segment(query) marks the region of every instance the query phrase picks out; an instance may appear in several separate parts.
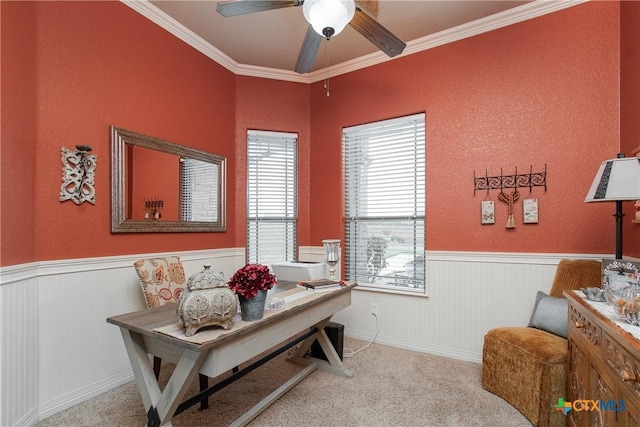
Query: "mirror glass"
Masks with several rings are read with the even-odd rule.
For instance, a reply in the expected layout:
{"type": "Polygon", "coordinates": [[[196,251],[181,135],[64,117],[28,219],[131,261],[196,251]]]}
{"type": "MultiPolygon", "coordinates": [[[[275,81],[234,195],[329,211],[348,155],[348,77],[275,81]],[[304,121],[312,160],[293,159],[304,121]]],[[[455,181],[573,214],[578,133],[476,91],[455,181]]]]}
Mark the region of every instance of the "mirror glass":
{"type": "Polygon", "coordinates": [[[220,156],[111,126],[112,178],[112,232],[219,232],[226,231],[226,214],[225,197],[226,159],[220,156]]]}

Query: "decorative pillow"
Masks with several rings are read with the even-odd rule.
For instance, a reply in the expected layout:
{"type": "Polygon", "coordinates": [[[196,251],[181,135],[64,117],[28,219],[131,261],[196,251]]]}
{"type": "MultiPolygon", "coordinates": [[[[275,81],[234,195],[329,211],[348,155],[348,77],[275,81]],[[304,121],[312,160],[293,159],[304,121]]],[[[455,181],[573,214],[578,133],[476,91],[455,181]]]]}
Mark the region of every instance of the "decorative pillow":
{"type": "Polygon", "coordinates": [[[543,330],[567,339],[568,307],[568,301],[564,298],[552,297],[541,291],[538,290],[534,307],[528,326],[543,330]]]}
{"type": "Polygon", "coordinates": [[[164,304],[168,302],[176,302],[178,298],[184,289],[186,280],[184,270],[179,258],[175,256],[171,256],[163,258],[155,258],[139,260],[134,263],[134,267],[138,275],[145,299],[148,308],[156,307],[164,304]]]}

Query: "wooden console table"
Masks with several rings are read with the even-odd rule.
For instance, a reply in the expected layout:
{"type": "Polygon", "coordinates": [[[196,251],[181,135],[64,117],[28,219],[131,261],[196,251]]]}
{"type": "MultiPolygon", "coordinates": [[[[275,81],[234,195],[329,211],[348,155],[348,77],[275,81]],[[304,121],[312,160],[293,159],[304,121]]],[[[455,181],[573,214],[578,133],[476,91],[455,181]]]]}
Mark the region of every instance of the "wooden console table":
{"type": "Polygon", "coordinates": [[[587,301],[580,291],[564,291],[569,303],[568,340],[568,374],[567,381],[568,395],[564,400],[572,403],[573,408],[567,412],[567,426],[640,426],[640,327],[629,325],[622,320],[607,303],[587,301]]]}
{"type": "Polygon", "coordinates": [[[172,304],[107,318],[107,322],[119,326],[147,414],[148,426],[170,426],[173,415],[195,404],[213,392],[214,385],[195,397],[181,403],[190,385],[199,372],[211,378],[225,373],[245,362],[279,345],[282,352],[301,340],[295,354],[287,360],[307,366],[235,422],[234,425],[246,425],[276,400],[317,368],[350,377],[352,373],[344,366],[323,329],[332,315],[351,304],[351,290],[358,285],[351,283],[346,286],[329,292],[312,292],[300,289],[292,289],[276,295],[283,296],[304,292],[305,296],[286,304],[284,309],[276,311],[266,311],[263,319],[253,322],[235,321],[232,329],[226,331],[216,327],[200,331],[192,337],[185,337],[183,328],[177,323],[176,306],[172,304]],[[148,354],[177,364],[164,390],[160,390],[148,354]],[[308,357],[306,352],[316,339],[327,357],[326,361],[308,357]]]}

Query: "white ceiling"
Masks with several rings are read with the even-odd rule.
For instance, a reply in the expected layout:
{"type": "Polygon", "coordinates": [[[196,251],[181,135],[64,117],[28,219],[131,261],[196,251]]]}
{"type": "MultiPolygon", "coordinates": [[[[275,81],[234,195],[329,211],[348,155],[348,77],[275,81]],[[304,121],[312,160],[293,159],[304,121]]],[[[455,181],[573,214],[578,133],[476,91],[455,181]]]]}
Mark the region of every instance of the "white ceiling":
{"type": "MultiPolygon", "coordinates": [[[[225,18],[216,12],[217,1],[154,1],[122,0],[123,2],[200,50],[237,74],[252,75],[295,81],[310,82],[322,79],[328,69],[334,75],[382,62],[390,59],[360,34],[349,26],[329,41],[323,41],[311,72],[302,76],[293,71],[308,25],[304,18],[301,7],[293,7],[225,18]]],[[[458,1],[412,0],[379,0],[377,21],[408,44],[403,54],[395,58],[442,44],[579,4],[585,0],[490,1],[476,0],[458,1]]]]}

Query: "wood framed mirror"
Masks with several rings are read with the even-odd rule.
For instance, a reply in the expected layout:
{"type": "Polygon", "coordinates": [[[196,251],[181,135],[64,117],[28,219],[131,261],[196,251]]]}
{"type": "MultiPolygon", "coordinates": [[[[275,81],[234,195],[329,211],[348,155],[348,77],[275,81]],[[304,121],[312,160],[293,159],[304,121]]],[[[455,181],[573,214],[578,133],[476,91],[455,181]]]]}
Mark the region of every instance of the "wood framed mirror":
{"type": "Polygon", "coordinates": [[[226,232],[226,159],[220,156],[123,129],[111,125],[111,233],[151,232],[226,232]]]}

